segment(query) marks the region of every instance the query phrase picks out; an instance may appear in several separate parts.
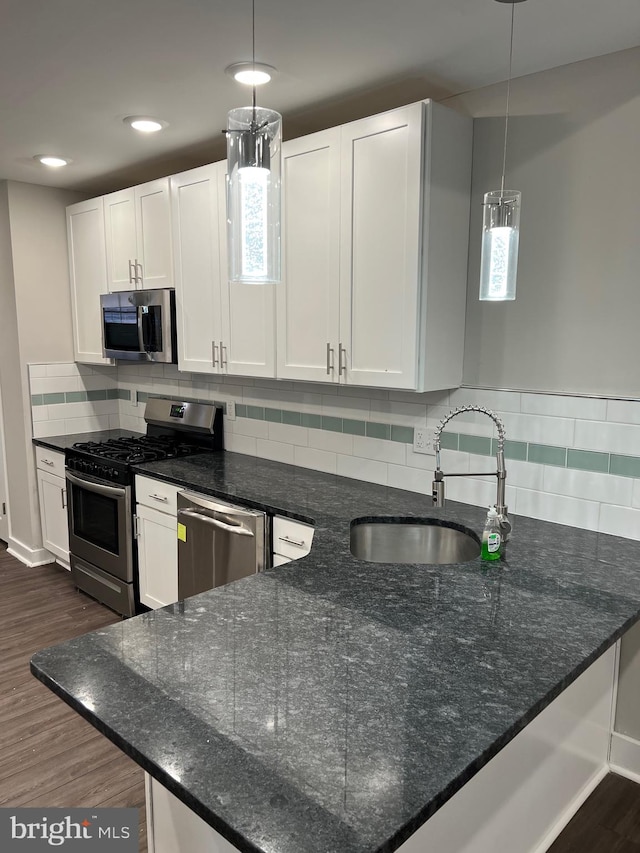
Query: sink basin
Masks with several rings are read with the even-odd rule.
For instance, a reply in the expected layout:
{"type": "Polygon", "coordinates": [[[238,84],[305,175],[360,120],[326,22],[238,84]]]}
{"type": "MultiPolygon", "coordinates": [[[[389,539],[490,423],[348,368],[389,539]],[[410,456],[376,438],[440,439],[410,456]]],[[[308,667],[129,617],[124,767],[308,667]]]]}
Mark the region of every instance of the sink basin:
{"type": "Polygon", "coordinates": [[[480,555],[481,547],[479,538],[473,531],[458,524],[433,518],[374,519],[361,522],[357,520],[352,523],[350,539],[350,549],[352,554],[359,559],[371,562],[413,564],[419,563],[440,565],[466,562],[474,559],[480,555]]]}

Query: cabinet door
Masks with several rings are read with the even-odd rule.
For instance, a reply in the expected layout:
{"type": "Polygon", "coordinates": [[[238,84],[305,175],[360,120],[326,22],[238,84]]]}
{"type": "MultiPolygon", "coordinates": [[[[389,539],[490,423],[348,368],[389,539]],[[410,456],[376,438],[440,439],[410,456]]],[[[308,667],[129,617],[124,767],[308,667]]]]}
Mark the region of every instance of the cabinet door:
{"type": "Polygon", "coordinates": [[[138,273],[134,265],[136,260],[141,260],[137,256],[135,211],[134,189],[130,188],[104,196],[105,222],[105,230],[107,261],[108,291],[112,292],[136,289],[136,277],[138,273]]]}
{"type": "Polygon", "coordinates": [[[219,163],[218,188],[220,233],[221,295],[221,324],[222,370],[228,374],[252,377],[275,377],[275,290],[278,284],[254,285],[229,282],[227,262],[226,207],[226,161],[219,163]]]}
{"type": "Polygon", "coordinates": [[[176,520],[175,516],[159,512],[141,505],[136,506],[138,540],[137,541],[140,591],[140,599],[142,603],[154,609],[176,602],[178,598],[177,547],[176,520]]]}
{"type": "Polygon", "coordinates": [[[338,380],[339,299],[340,181],[340,128],[334,128],[285,143],[283,150],[283,284],[277,287],[277,374],[279,378],[332,382],[338,380]]]}
{"type": "Polygon", "coordinates": [[[107,292],[107,274],[103,198],[98,198],[85,201],[68,207],[66,211],[70,277],[72,315],[75,361],[82,362],[110,364],[110,360],[103,357],[102,344],[102,328],[100,306],[100,295],[107,292]]]}
{"type": "Polygon", "coordinates": [[[414,389],[417,383],[419,285],[420,279],[423,103],[413,105],[342,126],[341,163],[341,344],[346,350],[347,382],[359,385],[414,389]]]}
{"type": "Polygon", "coordinates": [[[169,178],[164,178],[135,187],[135,224],[137,239],[136,258],[139,264],[137,272],[138,277],[138,286],[147,289],[173,287],[169,178]]]}
{"type": "Polygon", "coordinates": [[[65,568],[69,568],[69,543],[66,500],[66,483],[63,478],[38,470],[37,475],[40,504],[43,543],[45,548],[55,555],[65,568]]]}
{"type": "Polygon", "coordinates": [[[218,199],[220,166],[213,164],[171,177],[171,207],[176,297],[178,360],[178,370],[209,373],[220,372],[220,300],[221,278],[220,243],[221,225],[219,218],[223,208],[218,199]]]}

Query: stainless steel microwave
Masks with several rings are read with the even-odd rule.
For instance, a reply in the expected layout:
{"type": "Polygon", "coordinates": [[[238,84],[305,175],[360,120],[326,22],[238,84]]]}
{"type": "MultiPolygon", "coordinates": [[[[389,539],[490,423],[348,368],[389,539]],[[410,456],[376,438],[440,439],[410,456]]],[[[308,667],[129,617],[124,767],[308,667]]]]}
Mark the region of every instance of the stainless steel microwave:
{"type": "Polygon", "coordinates": [[[100,296],[103,346],[103,355],[109,358],[168,363],[177,363],[177,356],[175,310],[175,292],[172,288],[116,292],[100,296]]]}

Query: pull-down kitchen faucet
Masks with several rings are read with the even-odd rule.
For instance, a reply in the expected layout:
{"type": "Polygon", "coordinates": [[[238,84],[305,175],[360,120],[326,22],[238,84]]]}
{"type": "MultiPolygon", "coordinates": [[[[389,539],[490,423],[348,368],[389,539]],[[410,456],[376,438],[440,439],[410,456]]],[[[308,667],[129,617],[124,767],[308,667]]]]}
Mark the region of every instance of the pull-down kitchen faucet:
{"type": "Polygon", "coordinates": [[[432,485],[432,494],[434,506],[443,508],[445,500],[444,477],[463,476],[467,477],[490,476],[497,476],[496,508],[503,533],[503,538],[505,542],[509,539],[512,526],[508,516],[508,508],[505,503],[506,471],[504,457],[505,428],[499,417],[493,412],[484,407],[472,405],[466,405],[453,410],[441,420],[434,434],[434,448],[436,456],[436,468],[432,485]],[[487,415],[496,425],[498,433],[496,459],[498,469],[494,472],[468,473],[444,473],[440,466],[440,437],[445,426],[453,417],[466,412],[475,412],[487,415]]]}

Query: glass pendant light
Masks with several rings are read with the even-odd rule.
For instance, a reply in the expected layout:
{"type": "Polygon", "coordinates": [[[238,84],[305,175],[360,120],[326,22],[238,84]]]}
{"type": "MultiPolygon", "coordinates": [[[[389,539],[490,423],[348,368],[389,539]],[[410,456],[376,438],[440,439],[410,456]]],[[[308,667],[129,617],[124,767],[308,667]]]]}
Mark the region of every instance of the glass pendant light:
{"type": "MultiPolygon", "coordinates": [[[[253,284],[277,283],[281,281],[281,252],[280,229],[282,135],[282,116],[275,111],[256,106],[256,84],[252,88],[252,106],[232,109],[228,114],[227,137],[227,174],[228,261],[230,281],[253,284]]],[[[255,63],[255,0],[252,1],[253,62],[255,63]]]]}
{"type": "Polygon", "coordinates": [[[505,190],[505,181],[510,93],[512,70],[514,17],[515,3],[525,0],[495,0],[501,3],[512,3],[509,67],[507,87],[501,190],[487,192],[484,196],[480,283],[479,301],[515,301],[519,240],[519,229],[521,192],[513,190],[505,190]]]}

